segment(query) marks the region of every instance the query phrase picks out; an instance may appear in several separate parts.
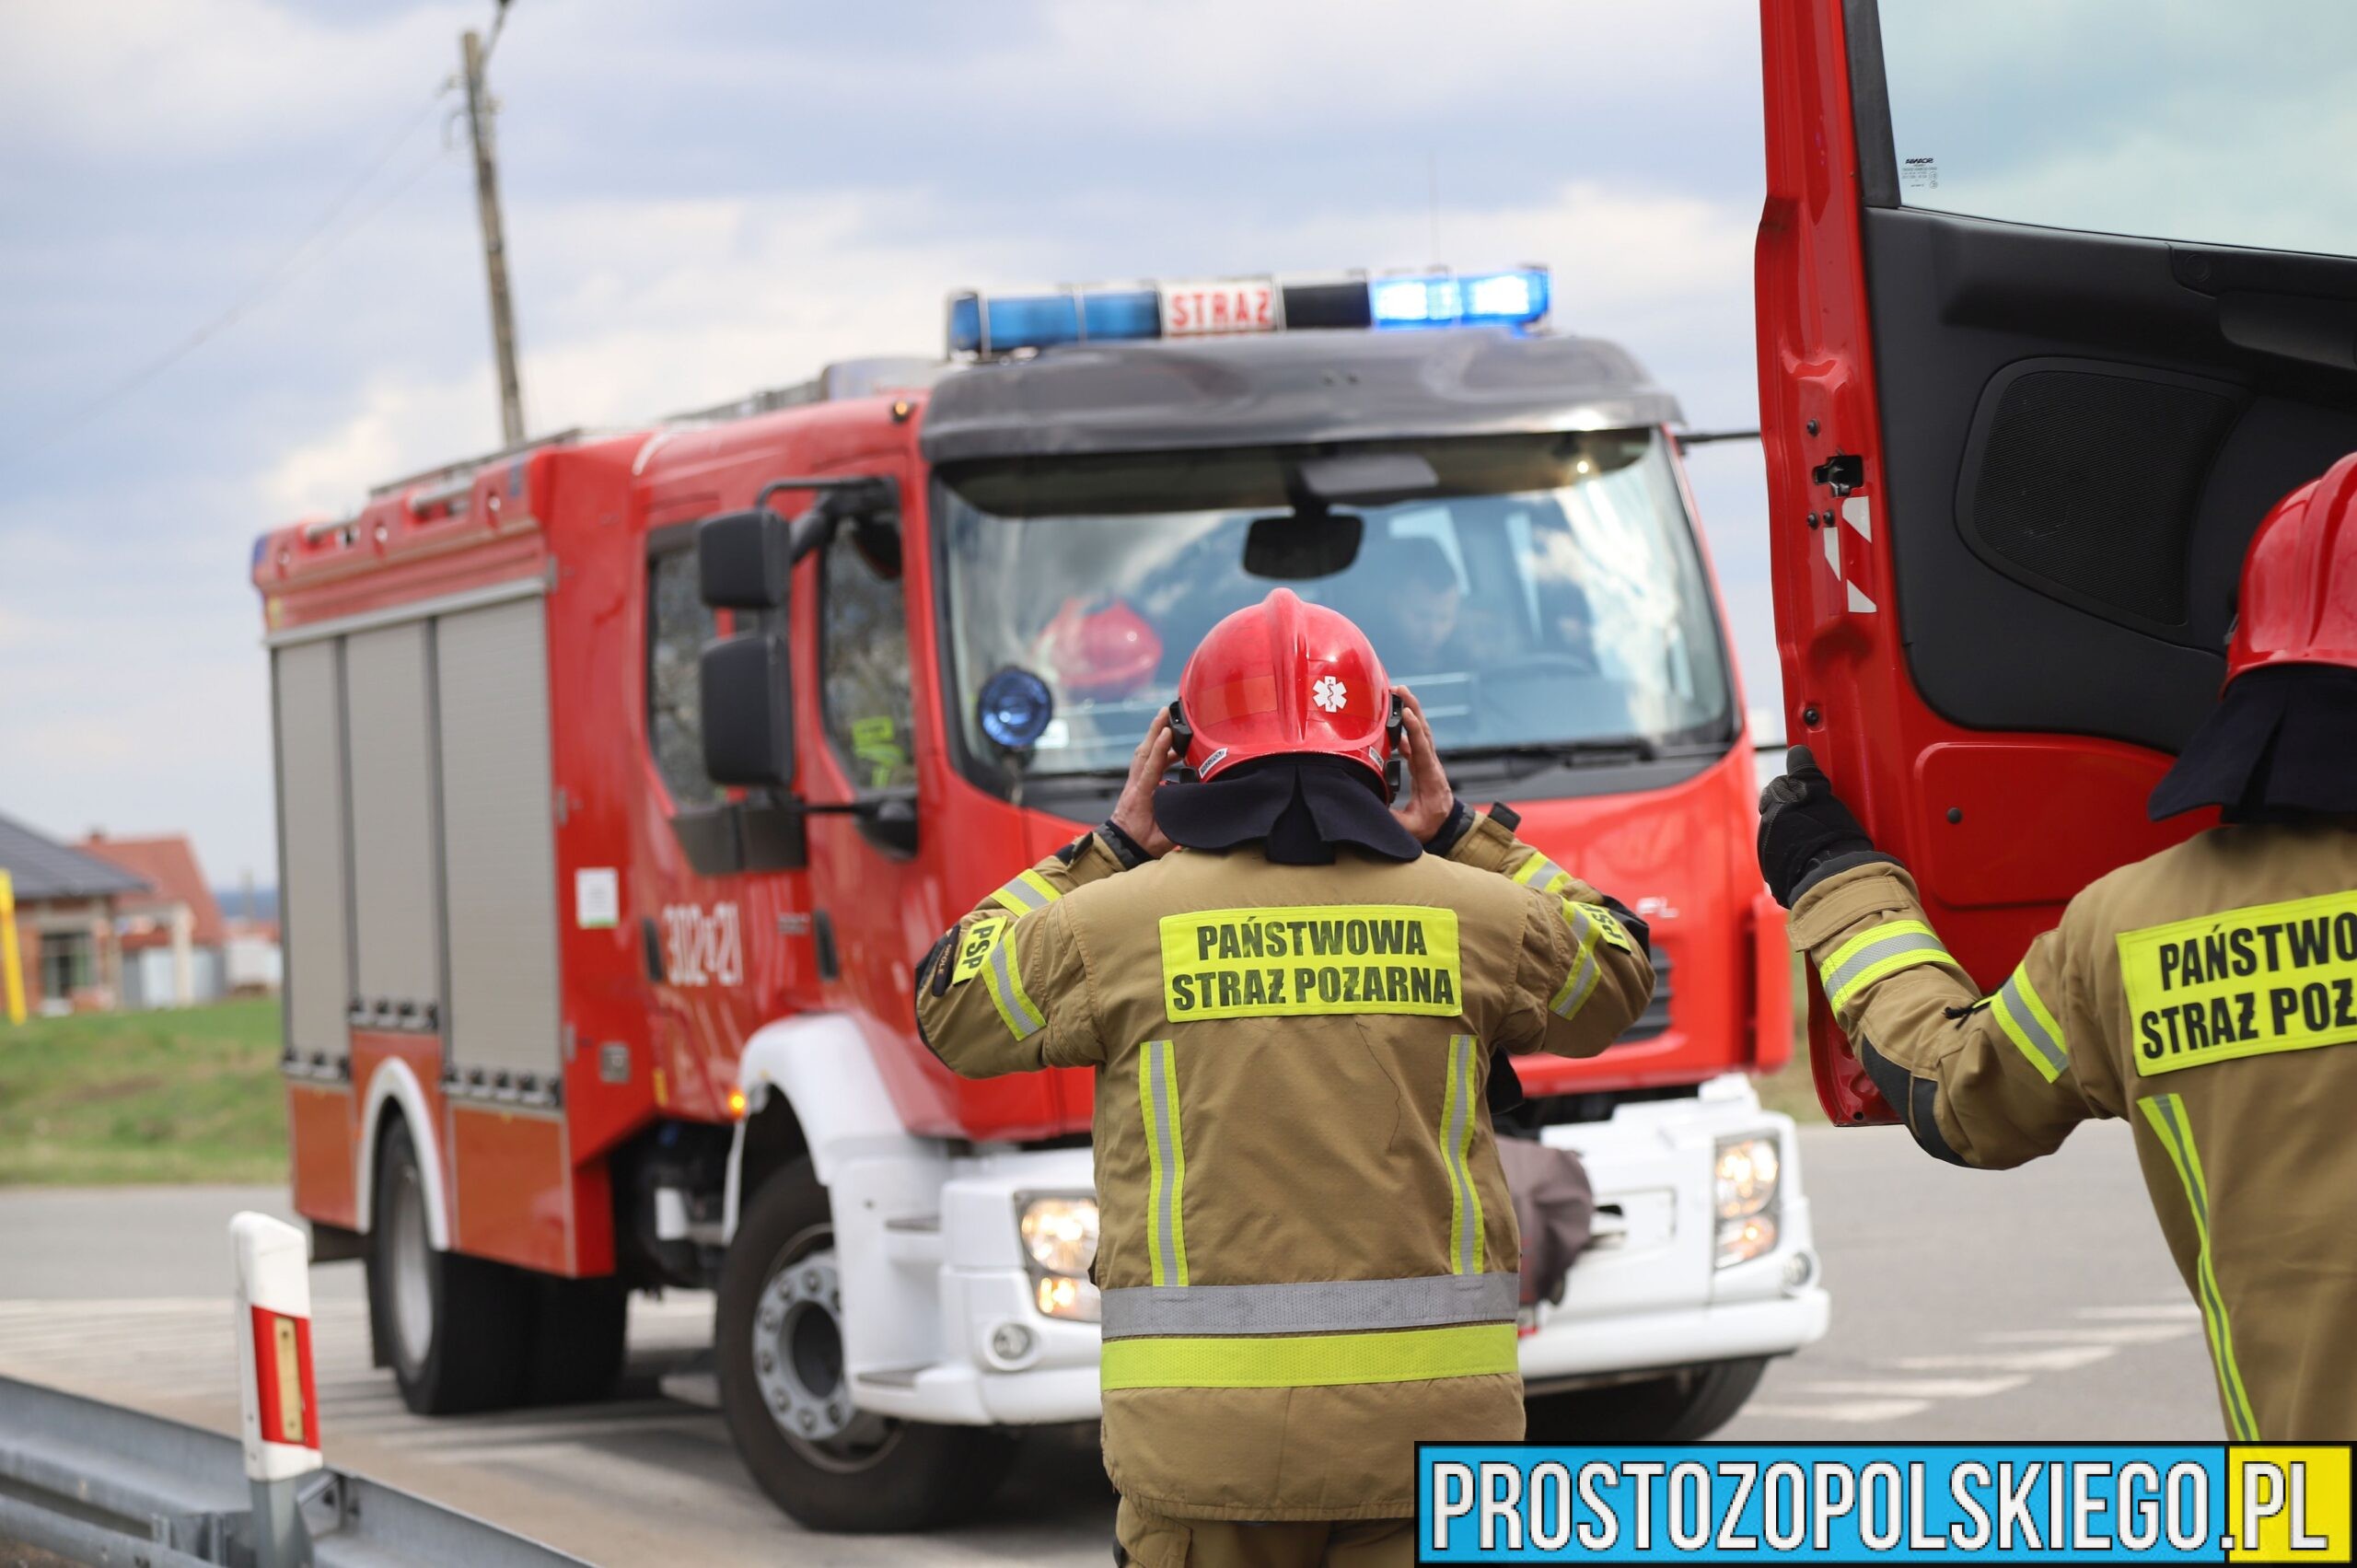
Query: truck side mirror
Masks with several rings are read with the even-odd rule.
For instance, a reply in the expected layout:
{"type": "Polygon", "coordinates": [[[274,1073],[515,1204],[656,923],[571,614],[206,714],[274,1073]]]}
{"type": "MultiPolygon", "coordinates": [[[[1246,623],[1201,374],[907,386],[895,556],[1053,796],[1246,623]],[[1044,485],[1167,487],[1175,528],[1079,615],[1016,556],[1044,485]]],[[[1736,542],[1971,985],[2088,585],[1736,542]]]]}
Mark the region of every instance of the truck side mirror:
{"type": "Polygon", "coordinates": [[[902,539],[898,518],[890,515],[864,514],[852,522],[853,545],[876,576],[883,582],[899,582],[903,571],[902,539]]]}
{"type": "Polygon", "coordinates": [[[795,761],[788,643],[783,635],[766,632],[747,632],[706,644],[700,656],[700,699],[705,772],[717,784],[786,790],[794,782],[795,761]]]}
{"type": "Polygon", "coordinates": [[[781,609],[787,605],[792,560],[789,522],[765,508],[716,515],[697,524],[696,538],[701,597],[706,604],[718,608],[752,610],[781,609]]]}

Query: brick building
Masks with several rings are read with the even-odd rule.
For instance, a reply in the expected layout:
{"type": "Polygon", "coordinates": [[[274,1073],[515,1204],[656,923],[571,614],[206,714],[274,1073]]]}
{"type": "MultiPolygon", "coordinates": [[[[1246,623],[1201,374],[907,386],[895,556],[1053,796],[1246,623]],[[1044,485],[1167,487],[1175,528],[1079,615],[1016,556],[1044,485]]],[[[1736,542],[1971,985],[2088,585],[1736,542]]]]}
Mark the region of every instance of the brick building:
{"type": "Polygon", "coordinates": [[[73,848],[146,883],[145,891],[119,896],[116,908],[122,967],[116,1002],[124,1008],[157,1008],[215,1001],[228,993],[225,957],[229,936],[219,903],[207,884],[189,840],[180,835],[119,839],[95,830],[73,848]]]}
{"type": "Polygon", "coordinates": [[[14,888],[19,954],[28,1010],[34,1013],[111,1008],[119,1004],[122,974],[121,940],[116,930],[120,901],[149,891],[145,879],[110,863],[61,843],[11,819],[0,815],[0,869],[10,873],[14,888]]]}

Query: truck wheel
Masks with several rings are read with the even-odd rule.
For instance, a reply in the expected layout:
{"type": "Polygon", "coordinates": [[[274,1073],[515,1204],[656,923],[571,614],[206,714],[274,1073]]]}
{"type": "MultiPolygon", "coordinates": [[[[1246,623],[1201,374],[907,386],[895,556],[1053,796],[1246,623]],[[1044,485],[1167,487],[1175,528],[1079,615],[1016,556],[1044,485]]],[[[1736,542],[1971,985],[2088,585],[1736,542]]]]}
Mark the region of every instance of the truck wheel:
{"type": "Polygon", "coordinates": [[[527,1398],[534,1405],[582,1404],[605,1400],[613,1393],[623,1367],[630,1293],[618,1277],[575,1279],[543,1276],[532,1279],[533,1303],[527,1398]]]}
{"type": "Polygon", "coordinates": [[[715,1313],[715,1356],[720,1400],[735,1445],[753,1479],[785,1513],[810,1529],[842,1532],[911,1531],[935,1527],[970,1514],[983,1503],[1011,1467],[1016,1446],[1013,1435],[998,1429],[907,1423],[855,1410],[843,1367],[841,1295],[827,1195],[807,1156],[778,1170],[750,1197],[723,1264],[715,1313]]]}
{"type": "Polygon", "coordinates": [[[1733,1418],[1758,1386],[1767,1364],[1763,1357],[1701,1365],[1642,1381],[1530,1398],[1527,1402],[1527,1440],[1538,1443],[1588,1444],[1601,1442],[1695,1442],[1708,1436],[1733,1418]]]}
{"type": "Polygon", "coordinates": [[[403,1121],[396,1117],[386,1126],[377,1163],[375,1216],[366,1267],[372,1330],[392,1365],[405,1406],[417,1414],[441,1414],[497,1410],[516,1404],[524,1392],[530,1312],[529,1279],[522,1272],[494,1262],[432,1248],[426,1215],[427,1200],[413,1141],[403,1121]]]}

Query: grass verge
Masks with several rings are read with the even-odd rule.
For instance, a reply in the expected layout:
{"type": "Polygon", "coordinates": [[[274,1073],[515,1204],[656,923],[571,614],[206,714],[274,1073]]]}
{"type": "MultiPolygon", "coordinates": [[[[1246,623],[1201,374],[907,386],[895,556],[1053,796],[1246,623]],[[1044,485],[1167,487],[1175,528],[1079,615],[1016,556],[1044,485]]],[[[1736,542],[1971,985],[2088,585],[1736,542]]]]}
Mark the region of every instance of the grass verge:
{"type": "Polygon", "coordinates": [[[194,1008],[39,1019],[13,1028],[0,1023],[0,1184],[283,1181],[287,1170],[284,1087],[278,1070],[281,1022],[277,999],[254,997],[194,1008]]]}

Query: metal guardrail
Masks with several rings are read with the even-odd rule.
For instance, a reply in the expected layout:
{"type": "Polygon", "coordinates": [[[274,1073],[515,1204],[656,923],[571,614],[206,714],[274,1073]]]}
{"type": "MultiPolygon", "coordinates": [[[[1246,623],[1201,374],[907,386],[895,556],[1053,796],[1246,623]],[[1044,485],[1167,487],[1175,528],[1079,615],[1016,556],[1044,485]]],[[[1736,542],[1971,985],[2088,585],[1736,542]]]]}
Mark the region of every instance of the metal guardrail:
{"type": "MultiPolygon", "coordinates": [[[[249,1485],[239,1439],[0,1376],[0,1542],[21,1542],[78,1563],[117,1568],[249,1568],[257,1555],[249,1485]]],[[[328,1468],[304,1479],[300,1504],[318,1568],[399,1568],[410,1564],[463,1564],[474,1568],[586,1568],[582,1560],[365,1478],[328,1468]]]]}

